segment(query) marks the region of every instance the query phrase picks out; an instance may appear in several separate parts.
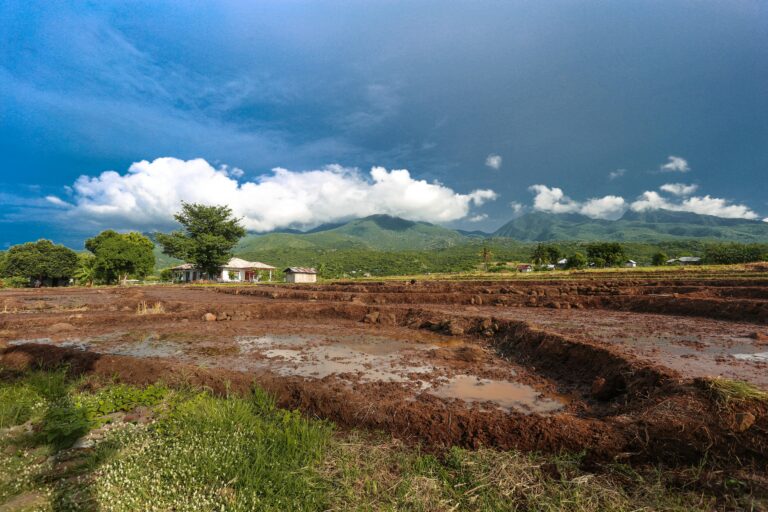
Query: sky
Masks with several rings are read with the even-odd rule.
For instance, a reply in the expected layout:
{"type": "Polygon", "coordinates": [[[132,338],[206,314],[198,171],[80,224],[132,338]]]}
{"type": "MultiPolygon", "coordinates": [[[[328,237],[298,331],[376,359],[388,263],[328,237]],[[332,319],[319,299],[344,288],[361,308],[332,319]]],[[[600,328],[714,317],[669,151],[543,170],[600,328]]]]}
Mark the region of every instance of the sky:
{"type": "Polygon", "coordinates": [[[768,219],[768,3],[761,1],[532,1],[443,0],[118,2],[35,2],[6,0],[0,4],[0,247],[44,237],[76,247],[103,228],[144,231],[173,229],[172,215],[183,201],[229,205],[254,232],[290,227],[304,228],[380,212],[460,228],[493,231],[511,218],[532,211],[580,213],[595,218],[618,218],[627,210],[669,209],[756,220],[768,219]]]}

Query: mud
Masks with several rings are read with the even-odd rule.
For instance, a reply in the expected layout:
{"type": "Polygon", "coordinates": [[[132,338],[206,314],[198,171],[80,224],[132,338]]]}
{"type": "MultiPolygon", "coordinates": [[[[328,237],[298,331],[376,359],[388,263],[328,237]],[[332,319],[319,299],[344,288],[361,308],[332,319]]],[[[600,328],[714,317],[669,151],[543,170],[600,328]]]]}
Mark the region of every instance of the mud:
{"type": "Polygon", "coordinates": [[[585,451],[589,458],[658,460],[670,463],[698,461],[703,456],[764,466],[768,463],[768,418],[765,403],[722,404],[709,390],[704,378],[717,375],[747,381],[766,390],[766,280],[693,279],[687,274],[684,279],[610,280],[399,283],[344,283],[311,286],[145,287],[4,291],[0,298],[0,365],[16,367],[68,365],[74,373],[90,373],[140,384],[162,380],[172,385],[195,385],[246,392],[254,382],[274,393],[281,405],[334,421],[343,427],[383,429],[404,440],[438,450],[452,445],[548,451],[585,451]],[[141,302],[162,304],[161,314],[136,314],[141,302]],[[748,411],[756,420],[743,430],[736,418],[748,411]],[[656,311],[661,303],[673,305],[656,311]]]}

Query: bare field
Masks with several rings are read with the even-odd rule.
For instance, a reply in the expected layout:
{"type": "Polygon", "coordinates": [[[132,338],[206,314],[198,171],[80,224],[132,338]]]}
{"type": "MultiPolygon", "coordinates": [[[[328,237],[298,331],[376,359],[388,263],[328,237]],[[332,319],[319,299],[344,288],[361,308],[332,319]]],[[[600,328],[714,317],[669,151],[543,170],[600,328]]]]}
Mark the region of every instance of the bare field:
{"type": "Polygon", "coordinates": [[[11,368],[66,364],[75,372],[114,376],[127,383],[144,384],[160,380],[170,385],[204,385],[216,391],[248,389],[254,381],[277,397],[279,405],[299,409],[310,416],[330,419],[343,427],[384,430],[404,441],[439,451],[452,445],[550,452],[585,452],[592,460],[639,460],[673,464],[696,462],[706,455],[729,464],[751,464],[764,469],[768,460],[768,408],[765,400],[728,399],[711,384],[716,376],[745,382],[768,391],[768,279],[749,277],[738,279],[697,277],[687,274],[683,277],[580,278],[563,280],[380,282],[294,286],[156,287],[46,289],[7,291],[0,293],[0,364],[11,368]]]}

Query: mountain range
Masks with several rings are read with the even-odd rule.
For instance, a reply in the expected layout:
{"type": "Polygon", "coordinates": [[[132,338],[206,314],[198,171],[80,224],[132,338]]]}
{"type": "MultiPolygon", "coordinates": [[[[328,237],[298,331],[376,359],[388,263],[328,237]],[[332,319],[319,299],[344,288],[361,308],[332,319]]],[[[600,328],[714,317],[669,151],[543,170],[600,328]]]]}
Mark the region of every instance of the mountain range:
{"type": "Polygon", "coordinates": [[[375,215],[339,224],[324,225],[307,232],[273,232],[265,234],[250,234],[243,238],[234,253],[271,250],[298,249],[363,249],[389,251],[440,249],[456,246],[472,240],[492,238],[504,238],[527,242],[564,241],[594,241],[605,240],[631,242],[656,242],[676,240],[708,240],[768,243],[768,223],[742,219],[728,219],[685,212],[657,210],[649,212],[627,212],[618,220],[593,219],[579,214],[556,214],[541,212],[527,213],[505,224],[493,233],[455,230],[424,222],[418,222],[385,215],[375,215]]]}
{"type": "MultiPolygon", "coordinates": [[[[346,222],[322,225],[305,232],[290,229],[266,233],[248,233],[233,250],[236,255],[248,258],[282,255],[286,258],[291,255],[356,250],[396,252],[407,251],[424,251],[456,247],[486,239],[497,241],[511,240],[528,243],[556,241],[615,241],[648,243],[696,240],[733,241],[748,243],[768,243],[768,223],[741,219],[728,219],[691,213],[658,210],[650,212],[628,212],[618,220],[593,219],[579,214],[556,214],[541,212],[530,212],[510,221],[492,233],[456,230],[424,222],[411,221],[386,215],[375,215],[346,222]]],[[[178,261],[162,254],[157,246],[158,269],[178,263],[178,261]]]]}

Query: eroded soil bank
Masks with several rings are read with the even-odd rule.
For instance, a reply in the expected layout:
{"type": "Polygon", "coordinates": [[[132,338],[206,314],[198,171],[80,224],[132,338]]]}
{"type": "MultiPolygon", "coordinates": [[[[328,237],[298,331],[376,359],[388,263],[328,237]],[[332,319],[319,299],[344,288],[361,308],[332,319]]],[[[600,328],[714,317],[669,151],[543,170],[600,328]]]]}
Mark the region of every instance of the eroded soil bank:
{"type": "Polygon", "coordinates": [[[255,382],[276,395],[281,405],[348,426],[387,430],[404,440],[437,449],[453,445],[469,447],[485,446],[554,452],[585,450],[593,460],[620,459],[658,460],[671,463],[697,461],[704,455],[764,468],[768,459],[768,424],[765,401],[725,401],[710,389],[707,377],[721,375],[766,388],[765,363],[758,355],[766,351],[766,285],[761,280],[713,283],[688,279],[683,282],[484,282],[250,287],[144,287],[113,289],[54,289],[5,292],[0,297],[0,364],[15,367],[70,365],[72,371],[94,373],[140,384],[161,380],[174,385],[189,383],[244,392],[255,382]],[[658,315],[656,304],[672,304],[658,315]]]}

